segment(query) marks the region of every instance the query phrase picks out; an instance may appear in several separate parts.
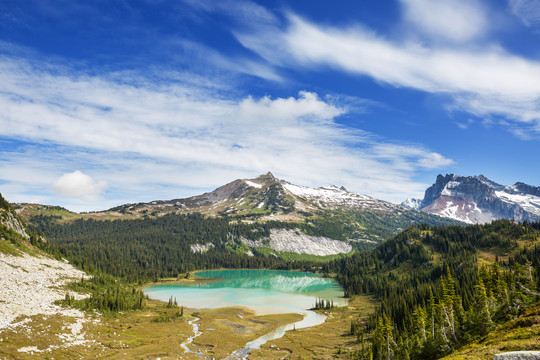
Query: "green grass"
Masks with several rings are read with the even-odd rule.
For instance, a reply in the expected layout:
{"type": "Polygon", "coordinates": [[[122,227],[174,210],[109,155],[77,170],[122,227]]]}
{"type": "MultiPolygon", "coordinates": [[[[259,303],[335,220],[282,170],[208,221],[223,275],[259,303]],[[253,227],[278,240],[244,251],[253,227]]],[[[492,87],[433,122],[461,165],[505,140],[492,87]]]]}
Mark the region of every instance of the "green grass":
{"type": "Polygon", "coordinates": [[[21,256],[23,254],[17,249],[16,249],[14,245],[10,242],[4,239],[0,239],[0,253],[17,256],[21,256]]]}
{"type": "Polygon", "coordinates": [[[235,243],[226,244],[225,247],[227,249],[230,251],[240,255],[244,254],[250,250],[250,247],[242,243],[242,244],[234,242],[235,243]]]}

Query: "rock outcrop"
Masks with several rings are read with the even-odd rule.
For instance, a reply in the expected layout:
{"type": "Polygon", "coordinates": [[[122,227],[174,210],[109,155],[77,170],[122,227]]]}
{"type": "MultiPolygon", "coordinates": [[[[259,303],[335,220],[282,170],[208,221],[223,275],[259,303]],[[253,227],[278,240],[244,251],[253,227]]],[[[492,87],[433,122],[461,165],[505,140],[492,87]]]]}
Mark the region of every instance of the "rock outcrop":
{"type": "Polygon", "coordinates": [[[352,246],[348,243],[343,241],[330,239],[325,237],[321,237],[311,236],[303,233],[298,230],[287,230],[281,229],[279,230],[272,230],[270,237],[259,241],[254,241],[245,239],[241,240],[246,244],[252,247],[267,246],[274,250],[282,252],[292,252],[302,254],[308,254],[321,256],[352,252],[352,246]]]}
{"type": "Polygon", "coordinates": [[[508,352],[504,353],[496,354],[493,356],[493,360],[540,360],[540,351],[516,351],[512,352],[508,352]]]}

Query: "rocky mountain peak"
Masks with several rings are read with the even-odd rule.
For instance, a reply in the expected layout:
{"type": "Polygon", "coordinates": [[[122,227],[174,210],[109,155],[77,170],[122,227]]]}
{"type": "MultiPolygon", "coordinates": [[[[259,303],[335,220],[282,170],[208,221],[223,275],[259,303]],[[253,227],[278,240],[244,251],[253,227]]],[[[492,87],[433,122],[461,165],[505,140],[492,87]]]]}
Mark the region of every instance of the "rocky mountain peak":
{"type": "Polygon", "coordinates": [[[265,174],[262,174],[260,175],[256,178],[253,180],[257,180],[263,182],[268,182],[272,183],[274,182],[278,182],[278,179],[275,178],[273,174],[270,171],[265,174]]]}
{"type": "MultiPolygon", "coordinates": [[[[427,212],[471,223],[482,223],[501,218],[520,220],[531,220],[540,219],[540,188],[522,183],[517,183],[511,186],[504,186],[489,179],[483,175],[473,176],[464,176],[453,174],[438,174],[435,183],[428,188],[418,208],[427,212]]],[[[410,207],[417,205],[414,201],[408,201],[402,205],[410,207]]]]}

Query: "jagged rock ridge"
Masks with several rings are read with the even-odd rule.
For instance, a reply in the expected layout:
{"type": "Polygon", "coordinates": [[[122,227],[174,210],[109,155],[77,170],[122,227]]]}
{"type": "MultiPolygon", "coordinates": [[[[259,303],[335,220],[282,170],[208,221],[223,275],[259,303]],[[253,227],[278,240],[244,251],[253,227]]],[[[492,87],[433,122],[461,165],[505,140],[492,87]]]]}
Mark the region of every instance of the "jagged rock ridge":
{"type": "Polygon", "coordinates": [[[406,201],[402,205],[412,208],[416,208],[426,212],[470,223],[484,223],[503,218],[519,221],[540,221],[540,188],[519,182],[513,185],[505,186],[491,180],[482,175],[476,176],[463,176],[452,174],[438,175],[435,183],[426,190],[424,197],[421,201],[414,199],[406,201]]]}

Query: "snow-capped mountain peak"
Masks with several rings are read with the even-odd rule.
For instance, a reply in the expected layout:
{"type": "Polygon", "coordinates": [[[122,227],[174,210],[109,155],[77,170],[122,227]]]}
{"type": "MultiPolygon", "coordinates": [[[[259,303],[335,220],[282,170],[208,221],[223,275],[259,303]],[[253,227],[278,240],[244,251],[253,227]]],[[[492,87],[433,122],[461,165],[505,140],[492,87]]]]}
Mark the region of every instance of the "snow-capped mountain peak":
{"type": "Polygon", "coordinates": [[[401,203],[402,206],[410,209],[419,210],[421,206],[423,200],[414,198],[408,197],[405,201],[401,203]]]}
{"type": "Polygon", "coordinates": [[[540,221],[540,188],[522,183],[506,186],[497,183],[482,175],[476,176],[463,176],[452,174],[445,175],[438,175],[435,183],[426,190],[424,198],[418,208],[426,212],[470,223],[483,223],[502,218],[514,219],[518,221],[527,220],[540,221]]]}
{"type": "Polygon", "coordinates": [[[324,187],[314,188],[303,186],[295,185],[285,181],[280,181],[284,189],[301,202],[307,203],[309,207],[318,208],[343,208],[363,210],[371,210],[384,212],[388,212],[400,209],[400,206],[396,205],[364,195],[350,192],[343,187],[339,187],[332,185],[324,187]]]}

